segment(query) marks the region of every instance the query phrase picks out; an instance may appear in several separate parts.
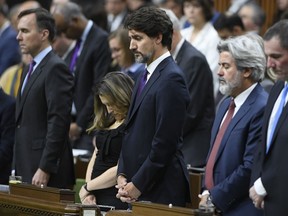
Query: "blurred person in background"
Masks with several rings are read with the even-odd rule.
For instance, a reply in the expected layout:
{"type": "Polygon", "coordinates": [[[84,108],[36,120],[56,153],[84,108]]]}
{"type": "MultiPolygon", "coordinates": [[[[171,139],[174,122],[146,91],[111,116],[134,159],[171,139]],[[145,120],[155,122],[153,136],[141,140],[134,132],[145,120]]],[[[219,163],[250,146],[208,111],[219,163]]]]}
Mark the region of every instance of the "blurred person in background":
{"type": "Polygon", "coordinates": [[[109,44],[112,56],[113,61],[119,68],[122,72],[127,73],[136,83],[137,77],[138,79],[139,74],[145,70],[145,68],[144,64],[135,62],[135,58],[133,53],[129,48],[130,40],[128,34],[128,30],[123,28],[121,28],[111,33],[110,32],[109,40],[109,44]]]}
{"type": "Polygon", "coordinates": [[[11,24],[8,18],[8,8],[4,5],[0,5],[0,77],[6,69],[11,66],[17,64],[21,61],[21,55],[19,45],[17,39],[16,40],[17,33],[15,29],[11,24]]]}
{"type": "Polygon", "coordinates": [[[213,26],[211,22],[210,22],[213,16],[213,0],[184,0],[183,5],[184,3],[184,13],[188,21],[191,25],[190,27],[186,28],[181,31],[182,36],[205,56],[212,72],[213,77],[214,95],[216,105],[219,100],[217,96],[220,96],[219,91],[219,83],[217,73],[219,68],[218,63],[219,54],[217,51],[217,45],[220,40],[217,32],[213,26]]]}

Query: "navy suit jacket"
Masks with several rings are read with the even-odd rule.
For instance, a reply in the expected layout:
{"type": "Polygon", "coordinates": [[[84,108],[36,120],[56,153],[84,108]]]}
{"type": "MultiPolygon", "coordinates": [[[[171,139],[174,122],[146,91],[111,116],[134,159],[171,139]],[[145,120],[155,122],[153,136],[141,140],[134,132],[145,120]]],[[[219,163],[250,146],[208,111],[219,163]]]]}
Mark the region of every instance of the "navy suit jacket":
{"type": "MultiPolygon", "coordinates": [[[[262,212],[256,209],[249,197],[249,186],[254,153],[260,138],[263,119],[264,110],[267,100],[268,95],[259,83],[250,94],[233,118],[227,128],[222,140],[217,154],[213,172],[214,187],[210,191],[213,203],[226,215],[262,215],[262,212]]],[[[227,98],[222,102],[216,115],[212,130],[211,139],[211,150],[217,135],[219,127],[224,116],[228,109],[231,98],[227,98]]]]}
{"type": "Polygon", "coordinates": [[[251,183],[253,184],[260,176],[264,187],[266,189],[267,195],[264,200],[264,209],[265,215],[269,216],[280,215],[287,215],[288,210],[287,199],[288,187],[287,189],[288,175],[287,169],[288,159],[288,104],[286,103],[278,122],[274,132],[271,145],[267,154],[266,153],[267,132],[269,123],[270,116],[276,101],[284,86],[284,81],[278,81],[271,90],[267,104],[264,116],[262,133],[261,138],[261,142],[256,152],[255,157],[255,161],[252,172],[251,183]]]}
{"type": "Polygon", "coordinates": [[[16,102],[16,126],[15,149],[14,155],[16,172],[17,175],[21,175],[24,182],[31,183],[34,175],[39,167],[44,171],[50,173],[50,178],[47,186],[53,187],[66,188],[75,184],[74,170],[74,166],[71,146],[69,142],[70,116],[72,104],[73,84],[73,77],[66,65],[58,56],[51,51],[45,57],[39,64],[32,74],[21,95],[22,84],[28,70],[26,70],[22,78],[16,102]]]}
{"type": "Polygon", "coordinates": [[[187,170],[180,150],[182,143],[182,131],[189,99],[189,95],[182,72],[175,63],[172,57],[167,57],[158,65],[145,86],[141,94],[137,98],[137,91],[139,84],[139,78],[133,92],[131,104],[128,115],[128,119],[123,140],[122,150],[120,156],[118,168],[118,173],[122,173],[126,175],[128,181],[132,181],[133,183],[142,193],[138,200],[146,200],[158,203],[168,204],[173,203],[172,205],[185,206],[186,202],[186,193],[189,193],[187,170]],[[177,190],[174,189],[177,185],[177,190]]]}
{"type": "Polygon", "coordinates": [[[215,115],[213,88],[213,80],[212,73],[204,55],[185,40],[176,58],[177,63],[185,75],[186,80],[191,100],[188,107],[188,113],[185,120],[183,136],[183,147],[182,149],[185,163],[194,166],[205,166],[206,158],[209,150],[211,130],[215,115]]]}
{"type": "Polygon", "coordinates": [[[4,71],[9,67],[13,65],[18,64],[21,60],[21,56],[18,42],[16,38],[17,34],[17,33],[12,26],[9,26],[8,28],[3,31],[0,37],[0,77],[4,71]]]}
{"type": "Polygon", "coordinates": [[[13,151],[15,132],[15,100],[13,97],[6,95],[2,89],[0,87],[0,184],[8,184],[10,173],[11,175],[11,167],[13,155],[13,151]]]}

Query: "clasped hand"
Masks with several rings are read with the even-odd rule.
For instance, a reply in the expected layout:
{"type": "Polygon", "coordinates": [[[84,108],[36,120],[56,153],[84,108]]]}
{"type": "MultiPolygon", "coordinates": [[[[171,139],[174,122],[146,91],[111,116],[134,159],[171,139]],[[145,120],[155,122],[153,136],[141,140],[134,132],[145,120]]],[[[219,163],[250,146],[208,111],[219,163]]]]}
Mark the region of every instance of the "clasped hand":
{"type": "Polygon", "coordinates": [[[252,186],[249,191],[249,195],[252,200],[255,207],[261,209],[265,208],[264,207],[264,197],[260,195],[257,194],[254,186],[252,186]]]}
{"type": "Polygon", "coordinates": [[[115,186],[118,190],[118,192],[115,196],[123,202],[125,202],[130,203],[136,201],[141,194],[141,193],[135,186],[132,182],[127,183],[127,179],[126,178],[122,176],[118,176],[117,181],[117,185],[115,186]]]}

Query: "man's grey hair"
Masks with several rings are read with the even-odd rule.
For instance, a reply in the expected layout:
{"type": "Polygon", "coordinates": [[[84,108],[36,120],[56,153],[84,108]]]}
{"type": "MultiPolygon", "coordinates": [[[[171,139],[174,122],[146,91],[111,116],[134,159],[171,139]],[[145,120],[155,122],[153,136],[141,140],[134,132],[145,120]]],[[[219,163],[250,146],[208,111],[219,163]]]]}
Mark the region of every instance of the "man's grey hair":
{"type": "Polygon", "coordinates": [[[169,9],[164,8],[160,8],[164,11],[165,11],[168,16],[173,24],[173,29],[177,31],[180,31],[181,30],[180,23],[179,19],[177,17],[173,11],[169,9]]]}
{"type": "Polygon", "coordinates": [[[263,47],[263,41],[261,37],[255,34],[247,34],[245,35],[229,38],[225,40],[220,41],[217,47],[219,53],[226,51],[230,53],[235,61],[238,70],[242,70],[246,68],[252,69],[251,77],[255,82],[259,82],[263,80],[266,68],[266,58],[263,47]]]}
{"type": "Polygon", "coordinates": [[[72,2],[68,2],[66,3],[60,3],[55,5],[55,8],[53,12],[51,13],[58,13],[63,15],[65,22],[69,22],[72,18],[72,17],[77,16],[83,16],[81,7],[77,4],[72,2]]]}

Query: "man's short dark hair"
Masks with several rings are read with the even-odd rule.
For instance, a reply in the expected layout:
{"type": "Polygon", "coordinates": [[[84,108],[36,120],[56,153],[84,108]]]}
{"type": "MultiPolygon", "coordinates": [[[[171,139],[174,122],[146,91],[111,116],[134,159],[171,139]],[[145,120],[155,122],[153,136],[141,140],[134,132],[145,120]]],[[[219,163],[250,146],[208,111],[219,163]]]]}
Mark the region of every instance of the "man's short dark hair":
{"type": "Polygon", "coordinates": [[[147,6],[139,9],[133,12],[129,15],[125,21],[124,27],[128,29],[129,30],[134,30],[139,31],[144,33],[148,36],[151,37],[155,37],[161,34],[163,35],[162,40],[162,45],[166,47],[170,50],[171,48],[173,29],[173,25],[170,19],[166,13],[166,12],[154,6],[147,6]]]}
{"type": "Polygon", "coordinates": [[[280,20],[280,21],[276,23],[271,27],[267,30],[263,37],[264,41],[268,41],[270,40],[274,37],[278,37],[280,42],[281,47],[284,49],[288,50],[288,20],[286,19],[282,20],[280,20]]]}
{"type": "Polygon", "coordinates": [[[18,16],[18,20],[24,16],[34,13],[35,13],[36,17],[36,21],[37,25],[40,30],[47,29],[49,32],[49,36],[48,38],[51,43],[53,41],[56,34],[56,30],[55,21],[53,17],[46,9],[42,8],[36,8],[34,9],[30,9],[22,11],[20,13],[18,16]]]}

